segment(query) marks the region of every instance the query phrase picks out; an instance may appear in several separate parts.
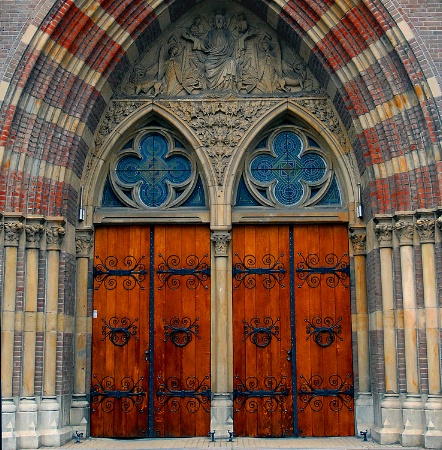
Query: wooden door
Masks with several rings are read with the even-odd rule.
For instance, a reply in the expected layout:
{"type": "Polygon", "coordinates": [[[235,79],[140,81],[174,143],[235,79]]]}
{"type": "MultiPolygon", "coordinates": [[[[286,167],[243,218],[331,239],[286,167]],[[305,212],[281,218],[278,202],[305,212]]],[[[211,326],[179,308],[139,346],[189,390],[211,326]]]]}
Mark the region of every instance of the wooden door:
{"type": "Polygon", "coordinates": [[[354,435],[352,360],[350,298],[347,231],[345,225],[310,225],[296,226],[236,226],[233,233],[233,316],[234,352],[234,422],[236,435],[259,436],[335,436],[354,435]]]}
{"type": "Polygon", "coordinates": [[[210,420],[210,237],[208,228],[203,226],[158,226],[114,226],[97,229],[95,240],[93,342],[92,349],[91,435],[96,437],[187,436],[208,435],[210,420]]]}
{"type": "Polygon", "coordinates": [[[154,431],[156,436],[172,437],[187,436],[207,436],[210,429],[210,247],[210,230],[205,226],[162,226],[155,229],[155,309],[155,374],[154,431]]]}
{"type": "Polygon", "coordinates": [[[239,226],[234,228],[232,237],[233,247],[233,318],[234,352],[234,429],[236,435],[280,437],[293,434],[293,415],[291,354],[290,277],[289,230],[288,226],[239,226]]]}
{"type": "Polygon", "coordinates": [[[348,233],[345,225],[309,225],[294,227],[294,251],[296,276],[295,283],[296,355],[296,363],[298,402],[298,431],[301,436],[339,436],[354,435],[353,390],[349,263],[348,252],[348,233]]]}
{"type": "Polygon", "coordinates": [[[97,437],[135,437],[148,436],[148,410],[149,398],[148,379],[149,363],[144,356],[149,347],[149,286],[150,282],[149,263],[150,227],[136,227],[115,227],[97,228],[95,235],[94,285],[94,307],[92,326],[92,377],[91,400],[91,435],[97,437]]]}

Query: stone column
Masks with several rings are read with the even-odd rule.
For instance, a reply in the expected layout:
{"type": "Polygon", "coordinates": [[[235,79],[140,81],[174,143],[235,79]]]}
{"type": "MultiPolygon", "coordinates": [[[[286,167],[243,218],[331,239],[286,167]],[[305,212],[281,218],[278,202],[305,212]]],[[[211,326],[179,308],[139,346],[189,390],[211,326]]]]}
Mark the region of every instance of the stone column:
{"type": "Polygon", "coordinates": [[[76,236],[75,240],[76,244],[77,268],[76,302],[75,315],[75,343],[74,376],[74,391],[70,415],[70,422],[74,429],[82,433],[86,437],[89,432],[88,426],[89,410],[89,403],[87,399],[87,383],[86,378],[87,360],[86,356],[87,348],[87,337],[91,332],[91,323],[87,316],[88,277],[89,253],[93,244],[93,231],[89,228],[76,230],[76,236]]]}
{"type": "Polygon", "coordinates": [[[423,282],[425,313],[426,346],[427,350],[428,376],[428,381],[429,395],[424,405],[424,409],[426,421],[426,430],[424,436],[425,448],[440,448],[442,444],[442,408],[441,385],[440,357],[439,344],[439,310],[437,296],[435,250],[434,246],[435,242],[435,222],[434,211],[418,211],[418,217],[415,224],[420,239],[422,256],[423,282]]]}
{"type": "Polygon", "coordinates": [[[39,435],[36,430],[37,424],[37,411],[38,407],[35,395],[34,385],[35,377],[35,364],[37,325],[38,274],[38,266],[40,242],[44,230],[43,223],[44,221],[42,216],[27,216],[25,228],[26,240],[25,296],[23,346],[23,362],[22,385],[21,395],[16,416],[17,432],[17,439],[18,447],[28,449],[39,448],[41,441],[39,435]]]}
{"type": "Polygon", "coordinates": [[[376,431],[378,441],[383,444],[391,444],[399,441],[402,428],[402,416],[400,400],[398,392],[397,353],[395,315],[393,278],[393,264],[392,243],[393,233],[392,216],[386,215],[379,215],[375,217],[375,232],[378,239],[380,255],[380,266],[382,297],[382,316],[379,324],[383,330],[384,356],[385,378],[385,394],[381,404],[381,427],[376,431]]]}
{"type": "Polygon", "coordinates": [[[211,431],[215,431],[217,437],[228,437],[228,430],[233,431],[233,402],[231,396],[232,387],[231,360],[228,343],[232,340],[231,321],[231,305],[229,301],[229,282],[231,286],[231,273],[228,269],[228,250],[232,235],[228,232],[214,231],[211,238],[214,245],[214,266],[215,284],[214,295],[215,299],[212,311],[212,330],[213,335],[212,354],[214,358],[212,362],[212,388],[211,417],[211,431]]]}
{"type": "Polygon", "coordinates": [[[39,416],[39,428],[42,440],[42,445],[47,446],[61,446],[59,429],[60,427],[60,405],[57,399],[55,390],[56,384],[56,365],[58,306],[59,274],[59,257],[61,241],[65,234],[64,221],[61,217],[48,217],[46,230],[47,252],[47,269],[46,290],[45,307],[44,362],[43,397],[40,405],[39,416]]]}
{"type": "Polygon", "coordinates": [[[403,446],[421,446],[423,443],[423,431],[424,417],[422,399],[419,390],[418,355],[417,342],[417,303],[415,285],[414,254],[413,240],[414,238],[414,225],[413,220],[414,214],[410,212],[403,212],[396,215],[394,229],[399,239],[400,251],[401,273],[403,303],[404,325],[405,349],[406,378],[407,394],[402,406],[404,430],[401,435],[401,442],[403,446]]]}
{"type": "Polygon", "coordinates": [[[13,398],[13,360],[15,325],[16,299],[17,269],[18,249],[20,237],[23,231],[23,226],[22,222],[24,217],[15,213],[4,213],[4,243],[5,247],[4,264],[3,297],[1,344],[1,369],[2,391],[2,446],[5,448],[16,448],[15,419],[16,408],[13,398]]]}
{"type": "Polygon", "coordinates": [[[365,226],[352,226],[350,229],[350,239],[353,248],[355,277],[356,311],[357,352],[358,358],[359,390],[356,396],[355,403],[355,410],[357,433],[372,428],[374,419],[373,408],[373,399],[371,394],[370,377],[369,328],[367,296],[366,273],[366,235],[365,226]]]}

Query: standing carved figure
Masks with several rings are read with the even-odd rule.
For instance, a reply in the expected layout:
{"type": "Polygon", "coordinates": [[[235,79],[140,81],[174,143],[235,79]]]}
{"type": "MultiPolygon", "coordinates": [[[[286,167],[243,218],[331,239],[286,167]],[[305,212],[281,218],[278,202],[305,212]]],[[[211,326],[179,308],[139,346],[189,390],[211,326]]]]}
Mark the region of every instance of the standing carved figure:
{"type": "Polygon", "coordinates": [[[204,87],[213,90],[237,90],[237,84],[241,81],[238,71],[240,61],[245,45],[245,40],[254,33],[250,29],[236,37],[227,26],[227,20],[226,15],[218,11],[215,14],[212,28],[210,29],[205,38],[198,37],[190,32],[183,33],[183,37],[193,43],[192,50],[202,52],[204,55],[203,63],[206,83],[204,87]]]}

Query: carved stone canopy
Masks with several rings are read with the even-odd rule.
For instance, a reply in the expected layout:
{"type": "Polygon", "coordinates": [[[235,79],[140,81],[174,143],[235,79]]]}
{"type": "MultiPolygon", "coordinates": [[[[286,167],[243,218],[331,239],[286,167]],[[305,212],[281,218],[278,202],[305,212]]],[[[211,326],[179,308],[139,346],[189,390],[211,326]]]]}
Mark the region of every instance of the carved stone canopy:
{"type": "Polygon", "coordinates": [[[267,24],[239,5],[221,0],[215,10],[213,2],[203,2],[175,23],[143,54],[123,78],[117,97],[139,96],[156,97],[179,97],[191,95],[220,95],[228,93],[243,95],[283,94],[304,91],[317,91],[320,87],[307,68],[305,62],[286,45],[267,24]]]}

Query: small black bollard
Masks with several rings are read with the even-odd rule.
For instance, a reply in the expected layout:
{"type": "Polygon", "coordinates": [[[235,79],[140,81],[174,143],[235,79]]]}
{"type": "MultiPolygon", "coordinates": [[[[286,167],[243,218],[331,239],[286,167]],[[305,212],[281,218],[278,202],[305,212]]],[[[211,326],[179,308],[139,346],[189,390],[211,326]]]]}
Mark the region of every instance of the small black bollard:
{"type": "Polygon", "coordinates": [[[81,441],[82,436],[83,438],[83,433],[81,433],[77,431],[76,432],[76,443],[80,443],[81,441]]]}
{"type": "Polygon", "coordinates": [[[208,433],[211,437],[211,442],[215,442],[215,430],[213,431],[208,433]]]}
{"type": "Polygon", "coordinates": [[[360,435],[364,436],[364,437],[363,441],[367,441],[367,436],[368,430],[364,431],[360,431],[360,435]]]}
{"type": "Polygon", "coordinates": [[[228,442],[233,442],[233,440],[234,432],[229,430],[228,431],[229,437],[228,442]]]}

